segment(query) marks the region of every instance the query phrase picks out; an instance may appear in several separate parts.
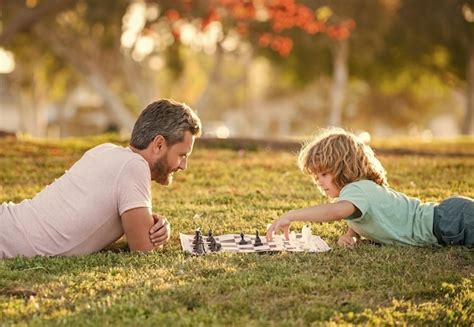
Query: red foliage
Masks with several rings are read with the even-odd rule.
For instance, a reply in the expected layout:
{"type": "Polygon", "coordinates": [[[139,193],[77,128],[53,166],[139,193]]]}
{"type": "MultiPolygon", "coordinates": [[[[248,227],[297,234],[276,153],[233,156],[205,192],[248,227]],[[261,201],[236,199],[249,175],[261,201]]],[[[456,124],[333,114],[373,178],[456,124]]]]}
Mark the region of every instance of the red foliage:
{"type": "Polygon", "coordinates": [[[169,9],[171,10],[167,10],[165,14],[168,19],[172,22],[174,22],[180,19],[181,15],[180,14],[177,10],[173,9],[169,9]]]}
{"type": "Polygon", "coordinates": [[[201,23],[201,27],[203,30],[206,29],[209,24],[215,21],[219,21],[221,19],[219,15],[215,9],[213,7],[202,21],[201,23]]]}
{"type": "Polygon", "coordinates": [[[345,39],[349,37],[351,32],[355,27],[355,22],[352,18],[343,22],[339,25],[337,26],[333,26],[328,28],[327,31],[328,36],[334,39],[339,40],[345,39]]]}
{"type": "Polygon", "coordinates": [[[258,41],[259,45],[263,47],[269,47],[278,53],[282,56],[286,57],[290,54],[293,47],[293,41],[291,38],[272,34],[268,33],[264,33],[260,35],[258,41]]]}
{"type": "MultiPolygon", "coordinates": [[[[348,38],[355,27],[355,23],[353,19],[346,20],[339,24],[328,26],[326,21],[319,21],[316,17],[314,10],[305,5],[297,3],[297,0],[264,0],[260,1],[248,0],[210,0],[207,13],[202,18],[200,26],[202,30],[206,29],[210,23],[224,19],[229,20],[235,26],[235,30],[243,37],[248,37],[251,30],[251,24],[262,23],[268,23],[272,32],[266,32],[257,36],[259,46],[264,47],[268,47],[283,56],[289,56],[293,47],[293,41],[290,37],[282,35],[284,31],[292,29],[299,29],[311,35],[319,33],[326,33],[330,38],[338,40],[348,38]],[[257,19],[257,10],[265,10],[268,16],[267,21],[263,22],[257,19]]],[[[182,15],[176,9],[170,9],[165,12],[166,17],[173,23],[180,19],[182,15]]],[[[180,0],[186,10],[191,11],[193,4],[193,0],[180,0]]],[[[172,31],[178,41],[179,38],[179,31],[172,31]]]]}

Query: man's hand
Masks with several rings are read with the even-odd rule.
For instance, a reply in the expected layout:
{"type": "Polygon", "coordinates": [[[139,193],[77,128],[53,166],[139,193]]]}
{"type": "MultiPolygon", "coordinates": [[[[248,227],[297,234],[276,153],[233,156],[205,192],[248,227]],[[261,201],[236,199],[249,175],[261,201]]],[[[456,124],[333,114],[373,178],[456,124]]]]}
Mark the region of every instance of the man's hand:
{"type": "Polygon", "coordinates": [[[169,239],[171,234],[171,230],[170,225],[164,216],[154,213],[152,215],[154,221],[154,225],[150,229],[149,233],[150,241],[153,245],[155,247],[161,246],[166,243],[169,239]]]}
{"type": "Polygon", "coordinates": [[[355,236],[347,235],[349,234],[344,234],[339,238],[337,243],[339,246],[352,249],[356,245],[357,239],[355,236]]]}
{"type": "Polygon", "coordinates": [[[289,241],[289,228],[291,224],[291,221],[287,213],[278,219],[274,221],[270,227],[268,228],[266,236],[267,241],[271,241],[273,237],[273,234],[280,230],[284,232],[285,239],[289,241]]]}

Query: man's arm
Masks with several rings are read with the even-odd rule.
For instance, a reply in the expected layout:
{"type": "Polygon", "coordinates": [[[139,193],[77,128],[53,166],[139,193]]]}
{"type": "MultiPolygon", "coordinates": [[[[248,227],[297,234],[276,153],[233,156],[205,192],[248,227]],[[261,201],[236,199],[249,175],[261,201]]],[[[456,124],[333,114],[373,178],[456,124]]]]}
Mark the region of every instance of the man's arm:
{"type": "Polygon", "coordinates": [[[131,209],[123,213],[121,217],[122,221],[123,228],[127,239],[129,247],[131,251],[136,251],[147,252],[152,250],[155,248],[150,239],[149,232],[154,223],[154,219],[150,213],[148,208],[143,207],[141,208],[137,208],[131,209]]]}

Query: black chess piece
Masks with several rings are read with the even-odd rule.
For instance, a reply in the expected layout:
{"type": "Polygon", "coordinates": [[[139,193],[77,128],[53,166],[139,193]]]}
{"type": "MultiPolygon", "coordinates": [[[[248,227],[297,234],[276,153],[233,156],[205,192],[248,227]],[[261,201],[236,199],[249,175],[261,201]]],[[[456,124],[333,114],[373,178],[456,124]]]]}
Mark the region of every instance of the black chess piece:
{"type": "Polygon", "coordinates": [[[208,246],[209,246],[209,250],[212,252],[215,252],[216,248],[216,243],[214,242],[210,242],[208,246]]]}
{"type": "Polygon", "coordinates": [[[198,227],[195,232],[195,236],[192,243],[194,245],[198,244],[199,241],[202,237],[200,229],[198,227]]]}
{"type": "Polygon", "coordinates": [[[237,244],[241,245],[245,245],[249,243],[245,240],[244,235],[244,234],[242,231],[240,234],[241,238],[240,242],[237,244]]]}
{"type": "Polygon", "coordinates": [[[215,238],[214,238],[212,230],[209,230],[208,234],[207,241],[208,242],[210,243],[215,242],[215,238]]]}
{"type": "Polygon", "coordinates": [[[262,246],[263,244],[259,236],[259,233],[257,229],[256,232],[256,236],[254,244],[254,246],[262,246]]]}
{"type": "Polygon", "coordinates": [[[211,252],[216,252],[220,250],[221,248],[221,244],[216,242],[214,238],[214,241],[209,244],[209,248],[211,252]]]}
{"type": "Polygon", "coordinates": [[[198,254],[202,254],[206,253],[206,250],[204,242],[201,234],[200,233],[197,242],[194,246],[193,249],[194,253],[198,254]]]}

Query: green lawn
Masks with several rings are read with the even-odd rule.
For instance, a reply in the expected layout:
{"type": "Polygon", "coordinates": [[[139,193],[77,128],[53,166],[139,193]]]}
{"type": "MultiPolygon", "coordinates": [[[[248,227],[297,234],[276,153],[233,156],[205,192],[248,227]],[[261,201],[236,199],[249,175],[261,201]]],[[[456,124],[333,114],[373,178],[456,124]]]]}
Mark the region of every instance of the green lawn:
{"type": "MultiPolygon", "coordinates": [[[[287,210],[325,202],[308,177],[298,172],[293,153],[264,150],[251,151],[224,149],[206,149],[198,145],[190,159],[188,170],[175,176],[175,183],[167,188],[153,185],[153,209],[167,216],[172,224],[172,239],[163,251],[150,254],[131,254],[121,241],[107,251],[83,257],[16,259],[0,260],[0,325],[22,324],[35,325],[53,324],[84,325],[184,325],[295,326],[349,324],[394,325],[471,325],[474,312],[474,250],[460,247],[433,248],[385,247],[363,244],[353,250],[340,249],[335,244],[339,235],[345,231],[344,222],[312,225],[313,234],[322,236],[333,249],[329,252],[316,254],[281,253],[270,255],[244,254],[220,254],[198,257],[183,254],[180,249],[178,232],[192,233],[199,226],[206,230],[212,228],[216,234],[264,231],[267,224],[287,210]]],[[[439,201],[448,196],[458,194],[474,197],[474,143],[472,139],[424,144],[403,141],[399,147],[395,141],[376,142],[379,149],[403,148],[439,150],[440,156],[393,155],[387,150],[380,158],[388,171],[390,184],[396,189],[426,201],[439,201]],[[450,156],[445,153],[460,153],[464,156],[450,156]]],[[[0,139],[0,202],[20,200],[32,196],[59,176],[89,148],[108,139],[117,141],[117,137],[103,136],[85,139],[48,142],[22,139],[17,141],[0,139]]]]}

